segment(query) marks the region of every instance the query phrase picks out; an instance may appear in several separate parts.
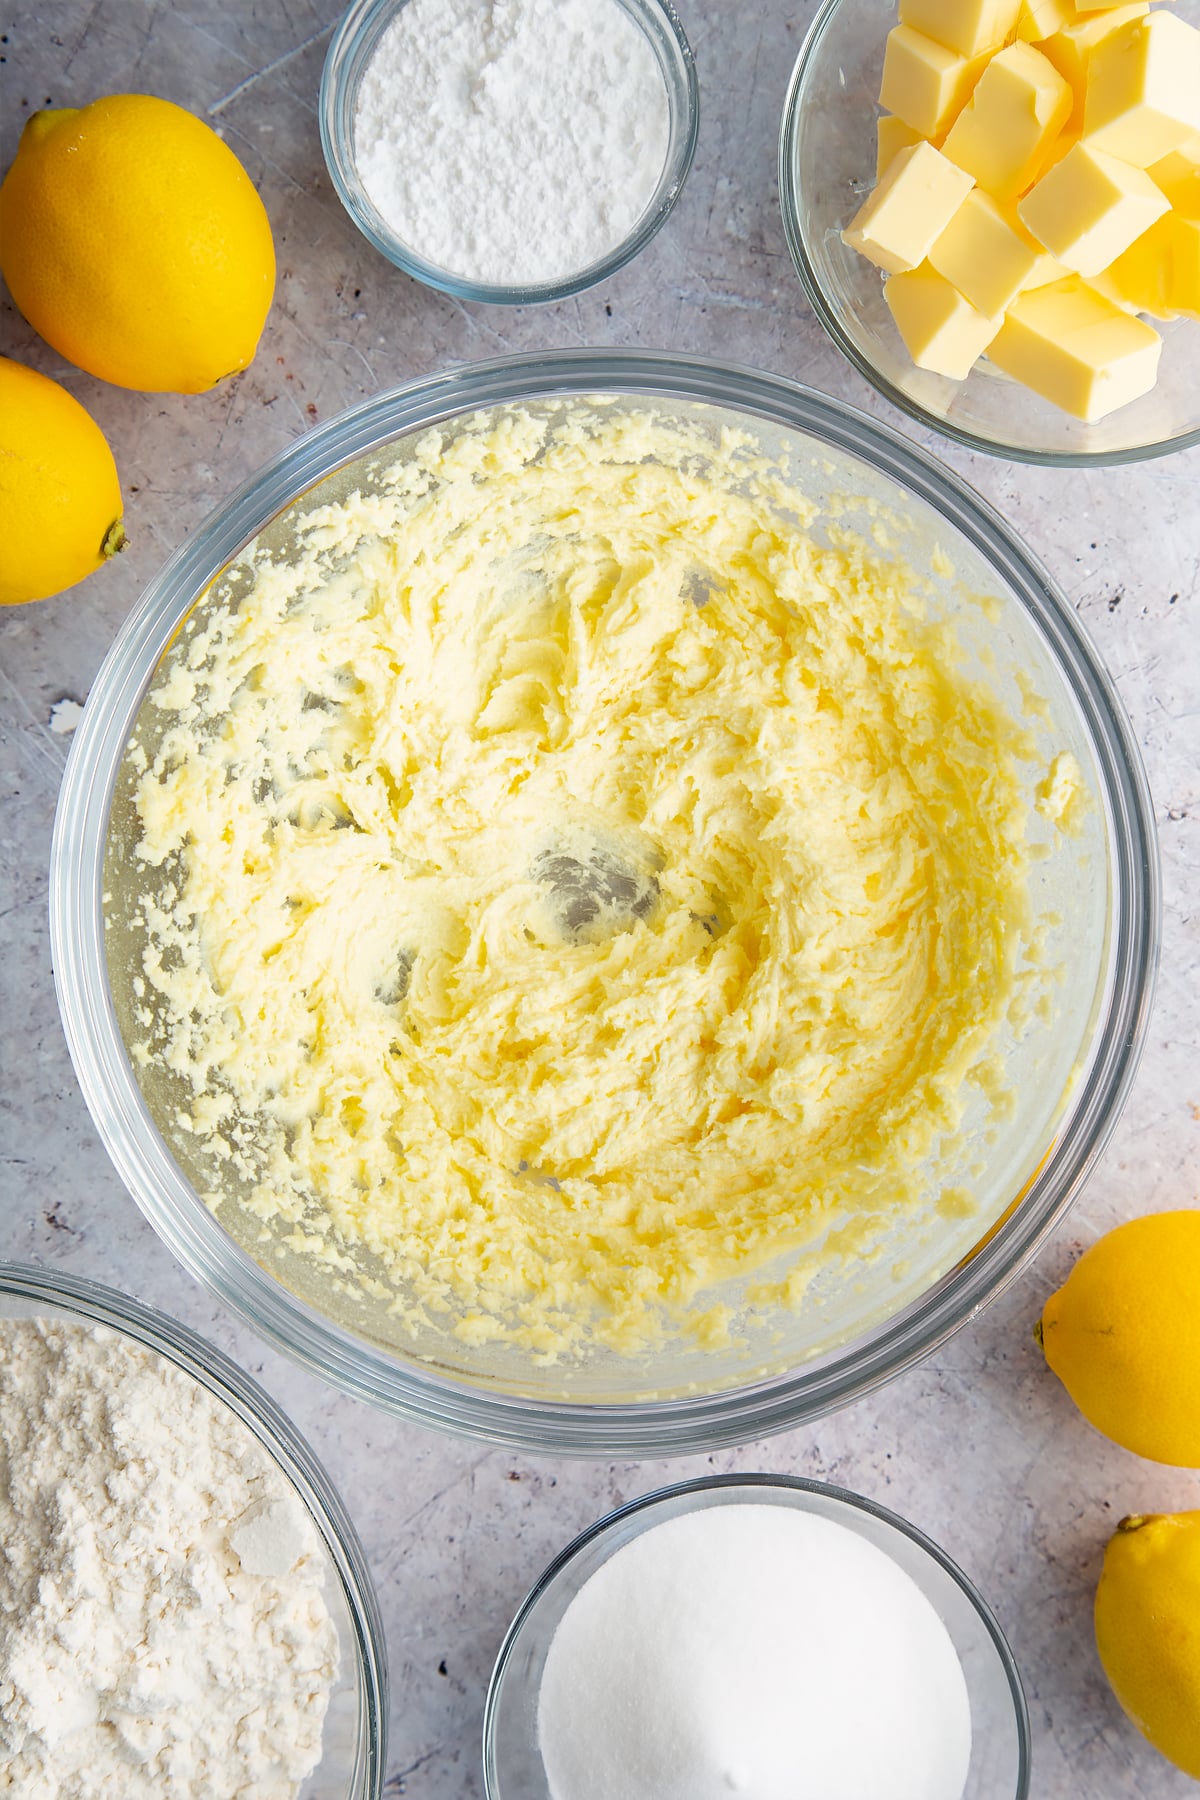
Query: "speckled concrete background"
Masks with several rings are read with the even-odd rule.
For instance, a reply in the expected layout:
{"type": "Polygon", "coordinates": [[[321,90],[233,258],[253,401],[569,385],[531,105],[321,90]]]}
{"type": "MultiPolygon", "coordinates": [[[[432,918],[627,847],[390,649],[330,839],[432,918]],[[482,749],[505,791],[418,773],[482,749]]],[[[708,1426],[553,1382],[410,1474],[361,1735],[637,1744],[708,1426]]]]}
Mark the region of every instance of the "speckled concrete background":
{"type": "Polygon", "coordinates": [[[775,141],[787,75],[812,8],[679,0],[699,67],[704,107],[698,158],[678,210],[651,249],[610,283],[561,306],[516,312],[463,305],[411,283],[374,255],[340,209],[322,165],[314,106],[321,64],[336,10],[328,1],[0,0],[0,162],[7,167],[27,112],[125,90],[151,91],[187,105],[219,126],[263,190],[281,258],[277,297],[255,365],[210,397],[141,396],[106,387],[61,364],[0,295],[0,349],[63,379],[107,430],[124,479],[131,549],[84,588],[0,620],[0,1254],[95,1276],[167,1309],[229,1350],[285,1403],[340,1485],[370,1554],[387,1624],[394,1694],[388,1795],[453,1800],[479,1795],[480,1718],[490,1662],[521,1595],[561,1543],[615,1502],[708,1468],[791,1471],[830,1478],[887,1502],[939,1539],[992,1600],[1023,1668],[1034,1723],[1036,1800],[1182,1800],[1196,1789],[1146,1748],[1110,1698],[1091,1647],[1090,1598],[1107,1532],[1124,1512],[1200,1506],[1200,1477],[1143,1463],[1103,1443],[1078,1416],[1029,1339],[1041,1302],[1084,1242],[1131,1213],[1198,1202],[1200,895],[1200,451],[1126,470],[1041,472],[934,446],[990,498],[1041,555],[1098,642],[1137,729],[1154,793],[1166,877],[1163,964],[1148,1049],[1126,1114],[1085,1196],[1033,1271],[934,1358],[871,1399],[825,1423],[715,1458],[598,1466],[509,1457],[407,1428],[340,1396],[269,1351],[179,1272],[116,1179],[81,1103],[58,1020],[48,951],[46,863],[71,709],[54,710],[64,697],[82,702],[114,631],[169,550],[251,471],[309,426],[382,387],[453,363],[546,346],[642,344],[728,358],[806,380],[908,429],[839,360],[808,313],[786,255],[775,196],[775,141]]]}

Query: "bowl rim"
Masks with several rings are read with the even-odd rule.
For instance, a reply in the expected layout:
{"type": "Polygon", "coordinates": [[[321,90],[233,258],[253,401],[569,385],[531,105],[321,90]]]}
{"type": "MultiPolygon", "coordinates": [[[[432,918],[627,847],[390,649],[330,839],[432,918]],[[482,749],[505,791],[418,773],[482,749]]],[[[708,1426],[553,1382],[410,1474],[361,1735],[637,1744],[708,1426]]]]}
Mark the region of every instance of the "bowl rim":
{"type": "Polygon", "coordinates": [[[171,1316],[103,1283],[63,1271],[0,1259],[0,1294],[78,1317],[107,1328],[165,1358],[232,1411],[277,1464],[299,1495],[317,1527],[344,1596],[351,1623],[360,1716],[354,1773],[347,1800],[381,1800],[386,1770],[389,1681],[385,1632],[364,1549],[343,1500],[310,1445],[284,1411],[258,1383],[213,1344],[171,1316]]]}
{"type": "MultiPolygon", "coordinates": [[[[505,1800],[497,1784],[495,1744],[502,1683],[530,1617],[544,1595],[560,1581],[583,1551],[639,1513],[651,1512],[691,1495],[698,1499],[693,1511],[708,1507],[714,1494],[741,1489],[753,1495],[764,1491],[792,1495],[799,1510],[808,1510],[798,1497],[817,1495],[849,1510],[864,1513],[908,1540],[949,1576],[975,1610],[994,1647],[1008,1683],[1018,1741],[1018,1779],[1011,1800],[1027,1800],[1031,1782],[1032,1742],[1028,1705],[1014,1653],[989,1603],[959,1565],[926,1533],[890,1508],[844,1487],[810,1478],[769,1472],[747,1472],[704,1476],[660,1487],[615,1508],[581,1531],[553,1558],[524,1597],[502,1641],[489,1680],[483,1719],[483,1775],[486,1800],[505,1800]]],[[[640,1530],[651,1529],[654,1520],[648,1519],[640,1530]]]]}
{"type": "Polygon", "coordinates": [[[801,93],[810,66],[822,47],[825,34],[844,0],[824,0],[803,39],[792,70],[782,112],[777,155],[777,182],[783,229],[791,259],[816,317],[835,346],[874,390],[918,424],[973,451],[1031,465],[1057,468],[1123,466],[1164,457],[1200,444],[1200,426],[1154,442],[1109,450],[1046,450],[1011,443],[975,432],[929,409],[890,381],[845,331],[808,252],[797,191],[794,149],[801,111],[801,93]]]}
{"type": "Polygon", "coordinates": [[[630,232],[602,257],[567,276],[550,281],[509,284],[479,281],[454,273],[424,258],[395,235],[370,199],[357,172],[351,105],[361,71],[387,25],[409,0],[354,0],[340,21],[329,43],[322,71],[317,110],[324,161],[339,200],[360,232],[385,259],[418,282],[462,300],[512,306],[551,303],[576,295],[610,277],[635,258],[658,232],[678,201],[694,159],[699,132],[700,96],[694,54],[672,0],[614,0],[650,42],[667,91],[670,131],[667,155],[656,189],[630,232]],[[661,31],[647,24],[648,14],[661,21],[661,31]]]}
{"type": "Polygon", "coordinates": [[[1081,623],[1046,571],[990,505],[954,473],[906,438],[842,402],[780,377],[673,353],[563,350],[503,358],[423,377],[361,403],[292,443],[260,469],[177,548],[128,616],[95,680],[69,755],[56,814],[49,869],[51,955],[64,1031],[88,1109],[116,1170],[148,1219],[187,1271],[273,1342],[333,1384],[402,1416],[494,1444],[564,1455],[665,1455],[719,1449],[789,1428],[861,1397],[931,1352],[1013,1281],[1073,1201],[1111,1134],[1133,1078],[1147,1030],[1160,930],[1158,847],[1150,795],[1136,740],[1106,669],[1081,623]],[[298,1299],[228,1236],[182,1176],[144,1105],[118,1026],[108,983],[103,928],[103,872],[108,813],[127,739],[160,655],[210,579],[280,510],[316,481],[406,432],[486,407],[589,394],[712,404],[801,432],[864,461],[902,486],[963,535],[1030,614],[1050,645],[1085,723],[1111,822],[1108,850],[1113,889],[1111,979],[1088,1070],[1049,1155],[1001,1221],[924,1295],[861,1338],[781,1374],[704,1394],[600,1404],[558,1401],[503,1390],[389,1354],[298,1299]]]}

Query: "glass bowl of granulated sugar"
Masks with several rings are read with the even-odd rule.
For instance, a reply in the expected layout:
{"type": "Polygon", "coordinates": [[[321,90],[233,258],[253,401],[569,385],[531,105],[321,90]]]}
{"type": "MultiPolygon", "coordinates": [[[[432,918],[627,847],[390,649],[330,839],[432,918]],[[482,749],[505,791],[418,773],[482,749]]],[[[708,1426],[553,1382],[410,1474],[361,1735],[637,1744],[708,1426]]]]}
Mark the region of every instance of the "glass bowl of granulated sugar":
{"type": "Polygon", "coordinates": [[[355,224],[381,254],[411,276],[460,298],[506,305],[560,300],[604,279],[633,258],[660,229],[680,193],[696,147],[699,93],[692,53],[670,0],[367,0],[355,0],[331,41],[322,78],[319,112],[324,154],[335,188],[355,224]]]}
{"type": "Polygon", "coordinates": [[[963,1572],[923,1532],[869,1499],[819,1482],[762,1473],[709,1477],[648,1493],[591,1526],[553,1561],[521,1606],[500,1651],[490,1683],[484,1721],[484,1787],[488,1800],[703,1800],[809,1794],[841,1800],[1029,1800],[1030,1724],[1016,1662],[993,1614],[963,1572]]]}

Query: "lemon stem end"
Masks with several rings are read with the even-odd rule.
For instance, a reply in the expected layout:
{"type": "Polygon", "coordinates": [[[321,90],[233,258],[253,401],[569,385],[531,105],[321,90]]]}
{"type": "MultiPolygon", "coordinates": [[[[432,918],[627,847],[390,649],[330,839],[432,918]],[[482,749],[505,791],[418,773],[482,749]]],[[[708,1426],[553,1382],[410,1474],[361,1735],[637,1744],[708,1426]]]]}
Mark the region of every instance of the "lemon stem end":
{"type": "Polygon", "coordinates": [[[22,132],[21,145],[37,143],[67,119],[76,115],[80,108],[51,107],[40,109],[28,117],[22,132]]]}

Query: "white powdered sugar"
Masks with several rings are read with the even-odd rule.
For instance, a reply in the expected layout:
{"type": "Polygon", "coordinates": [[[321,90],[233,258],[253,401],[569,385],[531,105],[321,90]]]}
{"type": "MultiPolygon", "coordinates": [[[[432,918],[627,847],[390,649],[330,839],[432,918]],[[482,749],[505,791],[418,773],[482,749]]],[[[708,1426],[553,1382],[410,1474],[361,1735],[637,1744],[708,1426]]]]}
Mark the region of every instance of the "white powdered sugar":
{"type": "Polygon", "coordinates": [[[374,205],[400,238],[422,258],[466,279],[506,286],[552,282],[586,268],[616,247],[630,232],[657,189],[670,139],[667,90],[651,44],[616,0],[409,0],[383,34],[366,68],[357,99],[354,135],[358,172],[374,205]]]}
{"type": "Polygon", "coordinates": [[[337,1634],[323,1597],[324,1552],[305,1508],[246,1427],[229,1409],[165,1359],[105,1329],[46,1319],[0,1321],[0,1791],[30,1800],[290,1800],[320,1758],[322,1725],[337,1667],[337,1634]]]}

